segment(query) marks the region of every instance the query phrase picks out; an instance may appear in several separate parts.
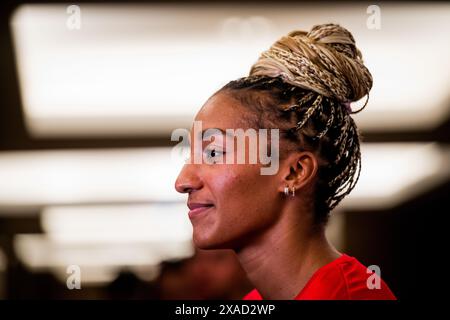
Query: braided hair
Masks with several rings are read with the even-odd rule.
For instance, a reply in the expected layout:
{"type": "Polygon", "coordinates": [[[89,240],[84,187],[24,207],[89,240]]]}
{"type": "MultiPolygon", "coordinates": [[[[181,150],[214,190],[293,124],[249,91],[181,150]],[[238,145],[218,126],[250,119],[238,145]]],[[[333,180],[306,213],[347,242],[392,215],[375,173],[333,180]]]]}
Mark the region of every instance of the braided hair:
{"type": "Polygon", "coordinates": [[[363,63],[361,53],[356,47],[354,39],[349,31],[336,24],[315,25],[310,32],[294,31],[279,40],[267,51],[263,52],[258,61],[252,66],[249,76],[231,81],[218,91],[230,93],[242,104],[253,111],[247,120],[260,128],[280,128],[281,138],[288,142],[280,153],[281,158],[296,150],[310,150],[318,156],[319,167],[314,196],[314,222],[325,225],[332,210],[355,186],[359,178],[361,167],[360,141],[361,135],[351,115],[361,111],[367,104],[368,94],[372,86],[372,76],[363,63]],[[349,103],[358,100],[367,95],[366,104],[359,110],[353,112],[349,103]]]}

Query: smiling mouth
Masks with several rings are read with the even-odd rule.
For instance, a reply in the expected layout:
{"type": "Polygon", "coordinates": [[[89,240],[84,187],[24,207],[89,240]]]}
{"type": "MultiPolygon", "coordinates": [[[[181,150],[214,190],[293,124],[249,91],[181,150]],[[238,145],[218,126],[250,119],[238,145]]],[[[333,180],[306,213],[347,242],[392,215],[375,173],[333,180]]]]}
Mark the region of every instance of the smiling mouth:
{"type": "Polygon", "coordinates": [[[212,204],[188,204],[188,206],[190,210],[188,214],[190,219],[191,219],[206,212],[208,210],[214,207],[214,205],[212,204]]]}

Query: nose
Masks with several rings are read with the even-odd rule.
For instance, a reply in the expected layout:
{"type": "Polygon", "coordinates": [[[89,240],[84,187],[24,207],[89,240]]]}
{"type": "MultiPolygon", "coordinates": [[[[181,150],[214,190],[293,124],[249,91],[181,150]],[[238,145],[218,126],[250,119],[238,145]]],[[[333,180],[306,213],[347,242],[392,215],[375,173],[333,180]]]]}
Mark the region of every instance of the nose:
{"type": "Polygon", "coordinates": [[[202,184],[201,180],[198,175],[195,164],[185,164],[179,174],[175,182],[175,188],[177,192],[182,193],[190,193],[201,188],[202,184]]]}

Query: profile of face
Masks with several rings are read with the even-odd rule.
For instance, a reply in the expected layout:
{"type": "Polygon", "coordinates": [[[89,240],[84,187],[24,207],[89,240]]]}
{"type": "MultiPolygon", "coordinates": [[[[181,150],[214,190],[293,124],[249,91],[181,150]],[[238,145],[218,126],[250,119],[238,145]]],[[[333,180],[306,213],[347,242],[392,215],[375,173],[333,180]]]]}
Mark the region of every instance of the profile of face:
{"type": "MultiPolygon", "coordinates": [[[[175,187],[178,192],[188,194],[188,205],[191,210],[190,218],[193,228],[193,242],[199,249],[221,249],[225,248],[238,249],[248,241],[276,223],[280,214],[280,208],[284,200],[283,191],[290,173],[288,163],[289,159],[280,160],[278,172],[272,175],[262,175],[260,170],[263,165],[258,160],[255,164],[245,160],[245,164],[237,163],[216,163],[212,161],[199,163],[190,163],[184,165],[175,183],[175,187]],[[201,208],[192,210],[200,204],[201,208]]],[[[247,119],[251,116],[250,111],[243,106],[231,95],[225,92],[218,92],[207,101],[195,117],[195,121],[201,121],[203,131],[212,128],[224,130],[240,128],[246,130],[250,128],[247,119]]],[[[238,145],[234,143],[233,148],[227,148],[226,135],[214,137],[212,141],[203,142],[202,149],[210,158],[221,154],[224,158],[226,153],[236,153],[238,145]]],[[[195,140],[193,129],[189,132],[191,141],[195,140]]],[[[249,144],[245,143],[245,154],[247,160],[249,144]]],[[[191,159],[193,156],[193,148],[191,144],[191,159]]],[[[262,140],[257,143],[268,143],[262,140]]]]}

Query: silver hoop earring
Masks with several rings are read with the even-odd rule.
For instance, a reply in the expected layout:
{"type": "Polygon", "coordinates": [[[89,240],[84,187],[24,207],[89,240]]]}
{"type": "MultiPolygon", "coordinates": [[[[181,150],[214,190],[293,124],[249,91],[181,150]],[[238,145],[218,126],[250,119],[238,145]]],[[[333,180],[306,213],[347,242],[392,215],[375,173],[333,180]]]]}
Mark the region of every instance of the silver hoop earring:
{"type": "Polygon", "coordinates": [[[289,194],[289,188],[290,187],[286,186],[284,188],[284,193],[287,197],[289,194]]]}

